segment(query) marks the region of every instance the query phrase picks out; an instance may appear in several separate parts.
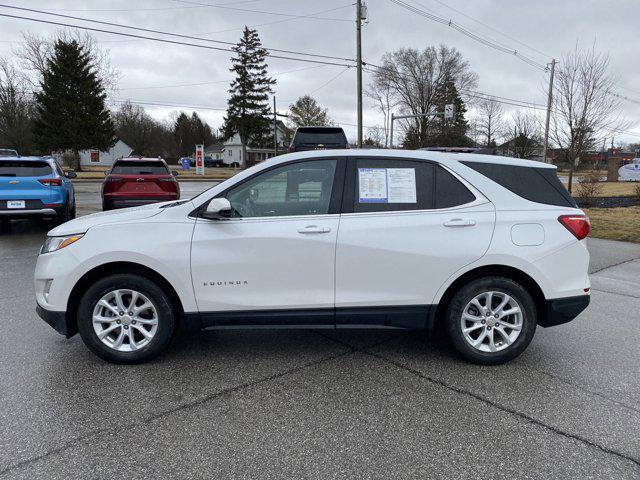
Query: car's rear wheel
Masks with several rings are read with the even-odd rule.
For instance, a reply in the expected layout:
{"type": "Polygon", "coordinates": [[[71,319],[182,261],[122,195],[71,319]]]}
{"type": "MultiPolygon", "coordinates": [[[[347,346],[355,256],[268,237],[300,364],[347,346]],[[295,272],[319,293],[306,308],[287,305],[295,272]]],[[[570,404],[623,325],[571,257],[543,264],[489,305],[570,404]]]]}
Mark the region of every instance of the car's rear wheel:
{"type": "Polygon", "coordinates": [[[531,296],[521,285],[510,279],[502,277],[486,277],[472,281],[460,289],[454,296],[448,307],[445,324],[448,337],[455,349],[465,358],[474,363],[485,365],[501,364],[511,360],[521,354],[532,340],[536,329],[537,319],[535,304],[531,296]]]}
{"type": "Polygon", "coordinates": [[[140,363],[154,358],[166,348],[171,339],[175,326],[175,314],[170,299],[159,286],[147,278],[132,274],[116,274],[99,280],[90,287],[80,301],[77,318],[79,331],[84,342],[92,351],[105,360],[114,363],[140,363]]]}

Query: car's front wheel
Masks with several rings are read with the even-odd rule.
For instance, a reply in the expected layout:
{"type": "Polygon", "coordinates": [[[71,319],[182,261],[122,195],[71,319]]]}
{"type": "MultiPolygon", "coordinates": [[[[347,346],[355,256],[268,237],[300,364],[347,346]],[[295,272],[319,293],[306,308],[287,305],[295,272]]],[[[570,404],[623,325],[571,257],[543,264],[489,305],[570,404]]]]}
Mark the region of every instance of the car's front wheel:
{"type": "Polygon", "coordinates": [[[486,277],[469,282],[455,294],[448,308],[446,318],[446,332],[453,346],[463,357],[474,363],[485,365],[501,364],[511,360],[521,354],[532,340],[536,329],[537,319],[535,304],[531,296],[521,285],[510,279],[502,277],[486,277]]]}
{"type": "Polygon", "coordinates": [[[89,288],[80,301],[77,318],[79,331],[84,342],[92,351],[105,360],[114,363],[139,363],[150,360],[162,352],[168,345],[175,329],[175,314],[170,300],[163,290],[151,280],[141,276],[132,274],[116,274],[98,280],[89,288]]]}

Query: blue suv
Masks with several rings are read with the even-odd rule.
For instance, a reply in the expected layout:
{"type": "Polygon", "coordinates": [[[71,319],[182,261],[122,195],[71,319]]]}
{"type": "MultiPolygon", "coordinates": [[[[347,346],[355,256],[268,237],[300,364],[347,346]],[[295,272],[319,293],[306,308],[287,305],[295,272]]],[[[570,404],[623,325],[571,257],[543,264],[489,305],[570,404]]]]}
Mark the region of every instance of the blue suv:
{"type": "Polygon", "coordinates": [[[54,217],[59,224],[75,218],[76,206],[74,188],[70,179],[77,177],[74,172],[64,172],[56,160],[50,157],[0,157],[0,221],[5,224],[12,218],[54,217]]]}

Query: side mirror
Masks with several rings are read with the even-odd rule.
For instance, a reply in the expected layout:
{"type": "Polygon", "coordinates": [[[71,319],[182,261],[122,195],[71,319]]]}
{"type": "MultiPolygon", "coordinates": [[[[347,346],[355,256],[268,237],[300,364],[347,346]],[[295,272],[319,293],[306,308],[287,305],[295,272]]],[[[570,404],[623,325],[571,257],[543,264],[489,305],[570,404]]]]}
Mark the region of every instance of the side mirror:
{"type": "Polygon", "coordinates": [[[77,176],[76,172],[72,171],[67,171],[69,172],[65,172],[65,176],[70,179],[73,179],[77,177],[77,176]]]}
{"type": "Polygon", "coordinates": [[[179,174],[180,173],[176,170],[172,170],[171,173],[174,177],[177,177],[179,174]]]}
{"type": "Polygon", "coordinates": [[[222,220],[230,218],[232,212],[232,208],[230,202],[225,198],[213,198],[209,203],[205,211],[201,215],[201,217],[212,220],[222,220]]]}
{"type": "Polygon", "coordinates": [[[110,172],[109,170],[105,170],[104,173],[105,177],[109,176],[109,172],[110,172]]]}

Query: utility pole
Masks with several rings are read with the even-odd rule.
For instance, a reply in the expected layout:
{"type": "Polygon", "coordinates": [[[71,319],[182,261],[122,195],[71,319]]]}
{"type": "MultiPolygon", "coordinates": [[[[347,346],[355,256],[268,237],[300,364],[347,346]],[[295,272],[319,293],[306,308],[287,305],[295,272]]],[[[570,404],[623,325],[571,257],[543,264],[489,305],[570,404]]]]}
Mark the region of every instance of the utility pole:
{"type": "Polygon", "coordinates": [[[392,112],[391,111],[390,126],[389,144],[389,148],[391,149],[395,148],[393,146],[393,123],[395,119],[394,113],[392,112]]]}
{"type": "Polygon", "coordinates": [[[550,120],[552,104],[553,92],[553,85],[555,69],[556,60],[552,58],[550,70],[550,75],[548,97],[545,130],[544,137],[543,158],[544,162],[547,162],[548,141],[550,120]]]}
{"type": "Polygon", "coordinates": [[[362,10],[362,0],[356,0],[356,52],[357,74],[357,148],[362,148],[363,135],[362,116],[362,66],[361,43],[362,10]]]}
{"type": "Polygon", "coordinates": [[[273,101],[273,129],[274,151],[274,157],[278,155],[277,146],[277,117],[276,102],[276,98],[274,94],[273,101]]]}

